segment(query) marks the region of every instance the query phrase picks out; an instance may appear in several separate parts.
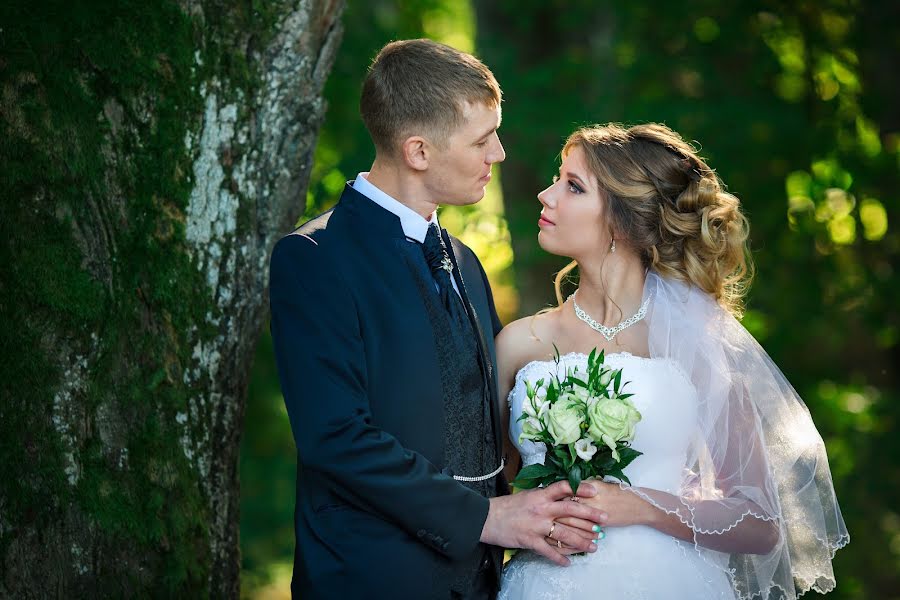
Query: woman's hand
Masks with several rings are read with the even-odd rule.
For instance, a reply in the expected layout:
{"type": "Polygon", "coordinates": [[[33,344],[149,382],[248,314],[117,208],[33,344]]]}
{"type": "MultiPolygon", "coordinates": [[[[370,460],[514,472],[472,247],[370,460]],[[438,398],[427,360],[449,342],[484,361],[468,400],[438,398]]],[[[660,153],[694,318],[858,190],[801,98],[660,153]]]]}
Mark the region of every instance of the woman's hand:
{"type": "MultiPolygon", "coordinates": [[[[653,518],[655,510],[649,503],[635,494],[623,489],[616,483],[609,483],[594,479],[589,479],[590,484],[596,489],[596,494],[589,498],[578,498],[580,502],[602,510],[608,514],[607,527],[622,527],[630,525],[650,525],[653,518]]],[[[590,525],[571,518],[558,519],[558,522],[574,527],[584,529],[590,525]]]]}

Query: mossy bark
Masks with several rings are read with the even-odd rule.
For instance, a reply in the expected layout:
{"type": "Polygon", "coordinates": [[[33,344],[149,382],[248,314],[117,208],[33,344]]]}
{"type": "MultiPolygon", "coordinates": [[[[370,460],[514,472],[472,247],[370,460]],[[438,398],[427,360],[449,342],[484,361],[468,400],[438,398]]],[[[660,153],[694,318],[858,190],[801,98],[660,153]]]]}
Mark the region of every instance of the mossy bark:
{"type": "Polygon", "coordinates": [[[0,486],[0,597],[237,597],[239,584],[237,455],[248,370],[264,315],[269,253],[276,239],[290,228],[303,210],[312,154],[324,111],[322,88],[340,40],[341,0],[250,2],[19,2],[0,7],[0,350],[0,457],[5,481],[0,486]]]}

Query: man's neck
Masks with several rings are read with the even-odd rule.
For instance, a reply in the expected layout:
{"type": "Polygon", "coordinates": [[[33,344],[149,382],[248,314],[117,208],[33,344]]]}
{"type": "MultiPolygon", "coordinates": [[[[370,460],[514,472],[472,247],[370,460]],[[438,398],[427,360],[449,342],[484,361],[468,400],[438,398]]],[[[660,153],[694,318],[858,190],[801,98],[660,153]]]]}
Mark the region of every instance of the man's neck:
{"type": "Polygon", "coordinates": [[[366,179],[370,183],[382,191],[428,220],[437,208],[437,204],[428,199],[424,188],[421,184],[420,179],[406,169],[390,161],[376,158],[366,179]]]}

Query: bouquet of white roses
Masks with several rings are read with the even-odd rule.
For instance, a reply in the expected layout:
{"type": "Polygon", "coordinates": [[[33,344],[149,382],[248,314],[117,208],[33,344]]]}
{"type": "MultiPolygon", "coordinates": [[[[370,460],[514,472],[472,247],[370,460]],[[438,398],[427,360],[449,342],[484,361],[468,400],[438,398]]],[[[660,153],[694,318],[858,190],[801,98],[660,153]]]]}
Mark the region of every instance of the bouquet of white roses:
{"type": "MultiPolygon", "coordinates": [[[[582,480],[591,477],[601,478],[610,475],[630,484],[623,471],[640,453],[629,446],[641,416],[630,399],[633,394],[623,393],[626,383],[621,383],[621,369],[612,369],[604,364],[604,352],[597,353],[596,349],[589,354],[586,372],[580,373],[577,367],[568,369],[564,379],[555,374],[547,380],[541,379],[535,382],[525,381],[527,398],[519,420],[524,422],[520,438],[544,443],[547,448],[544,464],[529,465],[520,471],[513,483],[515,487],[529,489],[542,485],[546,486],[560,480],[568,480],[574,492],[582,480]]],[[[557,351],[555,359],[558,366],[560,359],[557,351]]]]}

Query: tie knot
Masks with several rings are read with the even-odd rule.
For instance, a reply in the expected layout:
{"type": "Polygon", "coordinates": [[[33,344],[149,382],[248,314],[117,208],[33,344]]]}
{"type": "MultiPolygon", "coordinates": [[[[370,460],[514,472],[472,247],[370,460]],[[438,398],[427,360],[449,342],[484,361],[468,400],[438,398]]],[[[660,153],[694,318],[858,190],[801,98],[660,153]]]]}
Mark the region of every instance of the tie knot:
{"type": "Polygon", "coordinates": [[[422,246],[425,258],[428,263],[432,273],[438,273],[442,268],[449,274],[452,269],[452,263],[443,245],[438,228],[435,224],[429,225],[425,240],[422,246]]]}

